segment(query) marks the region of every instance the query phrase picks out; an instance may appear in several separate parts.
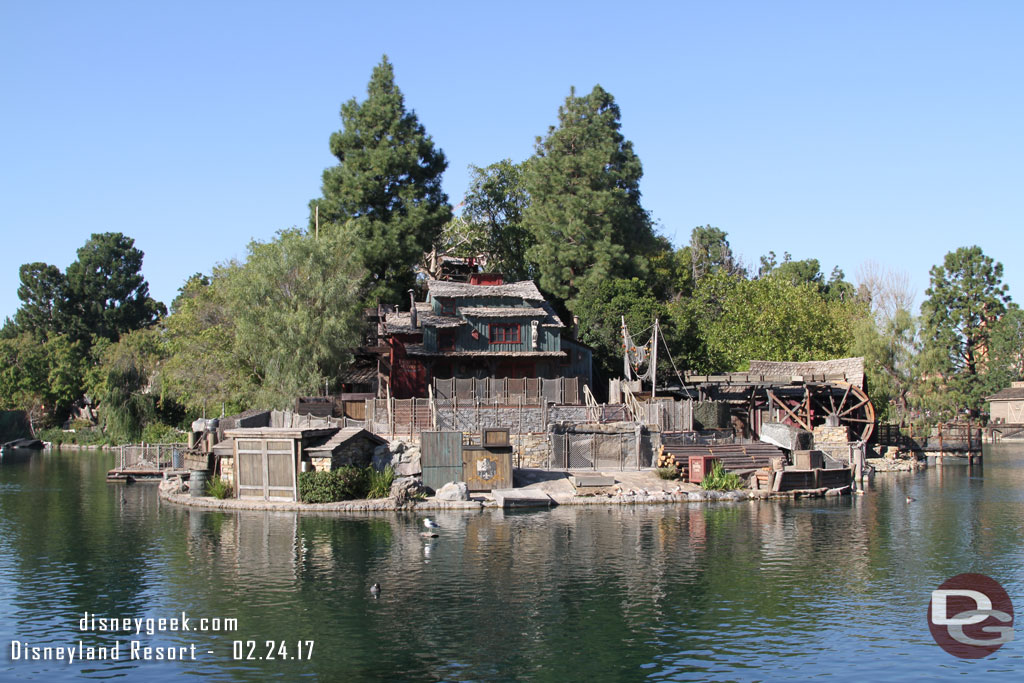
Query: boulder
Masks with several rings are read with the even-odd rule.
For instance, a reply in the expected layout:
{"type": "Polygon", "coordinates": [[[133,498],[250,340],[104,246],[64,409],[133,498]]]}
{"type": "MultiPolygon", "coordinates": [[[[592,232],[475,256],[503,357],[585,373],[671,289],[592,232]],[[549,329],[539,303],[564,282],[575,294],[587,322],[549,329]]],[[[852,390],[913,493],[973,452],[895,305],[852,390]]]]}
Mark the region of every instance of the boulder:
{"type": "Polygon", "coordinates": [[[413,476],[421,474],[422,470],[420,454],[417,451],[414,456],[407,461],[399,462],[393,465],[396,476],[413,476]]]}
{"type": "Polygon", "coordinates": [[[159,487],[160,490],[175,495],[184,493],[186,489],[184,482],[180,476],[174,476],[161,480],[159,487]]]}
{"type": "Polygon", "coordinates": [[[426,492],[420,480],[411,476],[404,476],[395,478],[392,484],[389,497],[395,499],[397,505],[404,505],[426,494],[426,492]]]}
{"type": "Polygon", "coordinates": [[[443,501],[469,501],[468,485],[464,482],[449,482],[440,488],[436,493],[436,499],[443,501]]]}

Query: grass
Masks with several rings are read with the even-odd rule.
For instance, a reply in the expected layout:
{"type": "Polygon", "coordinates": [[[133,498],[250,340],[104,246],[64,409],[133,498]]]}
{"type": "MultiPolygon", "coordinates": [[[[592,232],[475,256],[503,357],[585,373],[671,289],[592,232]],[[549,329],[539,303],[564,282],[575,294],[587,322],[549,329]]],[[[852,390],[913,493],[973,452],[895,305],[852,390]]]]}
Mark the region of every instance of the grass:
{"type": "Polygon", "coordinates": [[[726,472],[721,462],[715,462],[710,472],[706,474],[700,485],[706,490],[729,491],[744,488],[744,484],[741,478],[737,474],[726,472]]]}
{"type": "Polygon", "coordinates": [[[224,499],[230,497],[232,493],[232,488],[222,477],[215,477],[208,480],[206,486],[206,493],[211,496],[217,499],[224,499]]]}
{"type": "Polygon", "coordinates": [[[654,469],[656,473],[661,479],[668,480],[674,480],[679,478],[679,472],[677,468],[673,467],[663,467],[654,469]]]}
{"type": "Polygon", "coordinates": [[[370,499],[381,498],[385,498],[390,495],[391,487],[395,477],[394,469],[389,465],[381,472],[369,467],[369,490],[366,497],[370,499]]]}

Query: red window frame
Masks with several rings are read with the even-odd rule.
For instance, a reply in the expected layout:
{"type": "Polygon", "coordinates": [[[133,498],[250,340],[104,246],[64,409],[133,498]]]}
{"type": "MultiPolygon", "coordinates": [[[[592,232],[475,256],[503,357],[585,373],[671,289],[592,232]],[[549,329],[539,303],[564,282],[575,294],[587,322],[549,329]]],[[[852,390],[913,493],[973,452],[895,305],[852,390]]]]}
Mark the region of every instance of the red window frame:
{"type": "Polygon", "coordinates": [[[438,331],[438,347],[439,351],[451,351],[455,350],[456,338],[456,330],[452,329],[443,329],[438,331]]]}
{"type": "Polygon", "coordinates": [[[441,315],[447,315],[454,316],[456,313],[456,307],[455,300],[451,298],[441,298],[440,301],[441,315]]]}
{"type": "Polygon", "coordinates": [[[494,344],[500,343],[505,344],[517,344],[521,343],[520,324],[489,323],[488,335],[489,343],[494,344]]]}

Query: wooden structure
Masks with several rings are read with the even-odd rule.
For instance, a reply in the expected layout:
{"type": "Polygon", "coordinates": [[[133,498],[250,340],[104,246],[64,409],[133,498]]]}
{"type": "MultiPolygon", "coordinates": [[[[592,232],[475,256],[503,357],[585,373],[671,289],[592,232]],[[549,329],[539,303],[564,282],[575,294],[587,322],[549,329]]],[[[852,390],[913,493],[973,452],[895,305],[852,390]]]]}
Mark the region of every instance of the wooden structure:
{"type": "Polygon", "coordinates": [[[421,460],[423,485],[436,491],[447,483],[463,481],[462,432],[451,432],[425,431],[421,434],[421,460]]]}
{"type": "Polygon", "coordinates": [[[848,427],[853,440],[870,440],[875,424],[875,412],[867,394],[863,358],[850,358],[830,361],[788,362],[750,361],[750,372],[707,376],[687,374],[683,393],[697,400],[726,401],[732,405],[732,414],[752,436],[758,434],[761,424],[769,422],[783,422],[811,432],[818,425],[831,424],[848,427]]]}
{"type": "Polygon", "coordinates": [[[503,489],[512,488],[513,484],[512,473],[512,463],[513,447],[505,445],[487,445],[483,446],[463,446],[462,452],[463,458],[462,481],[465,481],[470,491],[490,491],[496,489],[503,489]]]}
{"type": "Polygon", "coordinates": [[[592,350],[575,339],[564,349],[562,343],[565,326],[551,305],[546,302],[532,280],[505,284],[499,276],[486,276],[463,282],[428,280],[426,302],[411,302],[410,312],[391,311],[385,314],[382,326],[382,342],[388,349],[381,361],[383,385],[378,394],[401,399],[426,397],[428,386],[434,378],[540,378],[577,377],[588,384],[591,379],[592,350]]]}
{"type": "Polygon", "coordinates": [[[1024,427],[1024,382],[1014,381],[1011,386],[985,398],[989,405],[990,421],[991,425],[1003,425],[1024,427]]]}
{"type": "Polygon", "coordinates": [[[232,429],[226,430],[225,437],[233,440],[233,474],[235,494],[238,499],[254,498],[264,500],[298,501],[297,478],[306,449],[311,446],[318,445],[326,438],[334,435],[339,430],[331,428],[261,427],[232,429]]]}
{"type": "Polygon", "coordinates": [[[161,480],[166,472],[173,471],[185,471],[185,454],[189,446],[184,443],[152,444],[144,444],[123,445],[118,448],[118,466],[107,473],[107,479],[111,481],[146,480],[161,480]]]}
{"type": "Polygon", "coordinates": [[[689,444],[665,440],[657,461],[657,467],[675,467],[683,480],[690,481],[690,457],[703,456],[712,457],[721,462],[725,471],[738,472],[753,470],[771,465],[773,458],[785,458],[782,450],[772,445],[763,443],[741,444],[689,444]]]}

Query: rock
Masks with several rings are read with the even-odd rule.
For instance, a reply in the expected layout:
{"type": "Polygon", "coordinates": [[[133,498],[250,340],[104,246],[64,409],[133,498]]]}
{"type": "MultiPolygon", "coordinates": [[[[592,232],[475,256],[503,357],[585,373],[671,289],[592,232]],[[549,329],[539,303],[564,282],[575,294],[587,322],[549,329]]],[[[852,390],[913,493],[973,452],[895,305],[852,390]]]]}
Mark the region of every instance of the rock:
{"type": "Polygon", "coordinates": [[[392,484],[389,497],[394,499],[396,504],[400,506],[408,503],[425,494],[426,492],[420,480],[411,476],[397,477],[392,484]]]}
{"type": "Polygon", "coordinates": [[[418,450],[415,455],[408,461],[404,461],[393,465],[396,476],[414,476],[422,473],[421,460],[418,450]]]}
{"type": "Polygon", "coordinates": [[[378,446],[374,449],[373,456],[375,458],[382,457],[385,455],[390,455],[390,448],[387,444],[383,444],[378,446]]]}
{"type": "Polygon", "coordinates": [[[443,501],[469,501],[468,485],[464,482],[449,482],[440,488],[436,493],[436,499],[443,501]]]}
{"type": "Polygon", "coordinates": [[[174,476],[165,479],[160,482],[159,487],[160,490],[171,494],[181,494],[185,492],[186,488],[180,476],[174,476]]]}
{"type": "Polygon", "coordinates": [[[689,492],[687,496],[688,501],[695,502],[700,502],[707,499],[703,492],[689,492]]]}

